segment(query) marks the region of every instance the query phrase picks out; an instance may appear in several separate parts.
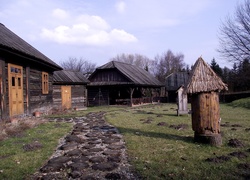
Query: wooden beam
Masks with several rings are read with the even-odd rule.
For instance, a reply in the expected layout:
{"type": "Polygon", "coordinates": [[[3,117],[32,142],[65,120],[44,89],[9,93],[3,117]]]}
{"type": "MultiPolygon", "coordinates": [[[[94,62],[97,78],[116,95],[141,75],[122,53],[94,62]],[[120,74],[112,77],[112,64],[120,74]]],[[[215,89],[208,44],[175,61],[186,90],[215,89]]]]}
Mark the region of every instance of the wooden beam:
{"type": "Polygon", "coordinates": [[[31,114],[30,99],[30,67],[26,67],[26,102],[27,114],[31,114]]]}

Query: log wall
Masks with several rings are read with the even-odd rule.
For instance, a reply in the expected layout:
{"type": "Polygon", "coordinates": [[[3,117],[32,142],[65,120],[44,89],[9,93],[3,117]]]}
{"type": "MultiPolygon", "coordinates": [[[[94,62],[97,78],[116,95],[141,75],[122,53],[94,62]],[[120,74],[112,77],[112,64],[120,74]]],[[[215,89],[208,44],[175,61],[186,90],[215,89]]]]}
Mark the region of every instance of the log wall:
{"type": "Polygon", "coordinates": [[[52,91],[53,93],[53,88],[52,84],[53,80],[53,74],[49,72],[47,72],[49,76],[49,89],[48,94],[43,94],[42,91],[42,71],[30,68],[29,76],[30,75],[29,81],[30,81],[29,87],[30,99],[29,97],[30,103],[30,109],[31,113],[32,113],[38,110],[44,113],[48,113],[48,111],[52,108],[53,100],[52,91]]]}
{"type": "MultiPolygon", "coordinates": [[[[87,106],[86,97],[87,97],[87,93],[86,86],[84,85],[71,85],[71,92],[72,108],[83,108],[87,106]]],[[[61,89],[61,85],[53,85],[53,99],[54,107],[58,108],[62,108],[62,102],[61,89]]]]}

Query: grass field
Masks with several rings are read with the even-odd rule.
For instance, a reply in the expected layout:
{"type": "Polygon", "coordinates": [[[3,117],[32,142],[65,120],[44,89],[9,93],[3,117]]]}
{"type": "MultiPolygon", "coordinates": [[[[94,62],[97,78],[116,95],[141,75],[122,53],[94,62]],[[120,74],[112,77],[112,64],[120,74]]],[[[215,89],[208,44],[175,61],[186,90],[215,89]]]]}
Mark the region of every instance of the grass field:
{"type": "Polygon", "coordinates": [[[17,136],[9,138],[0,142],[0,179],[12,179],[10,180],[17,179],[25,179],[28,175],[32,174],[38,170],[47,160],[51,156],[53,152],[56,148],[58,144],[58,140],[68,133],[72,129],[72,124],[60,123],[61,124],[56,123],[48,122],[31,129],[26,130],[17,136]]]}
{"type": "Polygon", "coordinates": [[[222,104],[221,109],[222,125],[221,129],[223,137],[223,145],[220,147],[212,147],[208,145],[193,143],[193,133],[191,125],[191,118],[190,115],[176,116],[176,104],[165,104],[163,105],[149,106],[141,107],[108,113],[106,117],[108,121],[119,129],[124,136],[127,146],[129,155],[131,162],[137,171],[146,179],[241,179],[250,178],[250,142],[249,138],[250,132],[250,111],[245,108],[237,108],[222,104]],[[228,145],[229,139],[237,140],[242,143],[245,147],[232,147],[228,145]]]}
{"type": "MultiPolygon", "coordinates": [[[[245,179],[250,178],[250,143],[249,139],[250,133],[250,111],[246,108],[240,108],[245,101],[234,104],[221,104],[221,128],[223,139],[223,143],[221,147],[212,147],[208,145],[193,143],[193,134],[190,115],[176,116],[176,104],[162,104],[134,107],[133,108],[120,106],[98,107],[89,108],[85,111],[75,111],[71,113],[50,116],[53,118],[83,116],[90,112],[101,111],[107,112],[105,117],[107,121],[117,127],[124,136],[125,139],[130,162],[143,179],[245,179]],[[231,139],[239,143],[237,147],[233,147],[228,144],[231,139]]],[[[11,137],[0,142],[0,179],[23,179],[40,168],[52,154],[58,143],[58,139],[67,134],[72,129],[72,124],[66,123],[53,123],[49,122],[24,131],[20,136],[11,137]],[[27,145],[33,145],[34,150],[29,150],[30,146],[27,145]]]]}

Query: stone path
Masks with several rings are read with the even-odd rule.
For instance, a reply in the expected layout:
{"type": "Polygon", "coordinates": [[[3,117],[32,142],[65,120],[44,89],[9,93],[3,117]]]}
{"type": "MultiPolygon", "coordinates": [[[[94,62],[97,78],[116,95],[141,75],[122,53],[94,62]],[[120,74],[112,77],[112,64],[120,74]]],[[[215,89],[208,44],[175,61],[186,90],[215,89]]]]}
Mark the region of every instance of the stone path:
{"type": "MultiPolygon", "coordinates": [[[[74,126],[73,131],[63,139],[55,152],[50,159],[40,170],[31,177],[33,179],[74,179],[90,180],[99,179],[139,179],[131,172],[129,163],[128,163],[125,145],[121,135],[116,128],[108,124],[104,119],[104,112],[100,112],[96,113],[90,113],[85,117],[64,119],[64,121],[74,122],[74,126]]],[[[53,121],[63,121],[61,119],[53,121]]]]}

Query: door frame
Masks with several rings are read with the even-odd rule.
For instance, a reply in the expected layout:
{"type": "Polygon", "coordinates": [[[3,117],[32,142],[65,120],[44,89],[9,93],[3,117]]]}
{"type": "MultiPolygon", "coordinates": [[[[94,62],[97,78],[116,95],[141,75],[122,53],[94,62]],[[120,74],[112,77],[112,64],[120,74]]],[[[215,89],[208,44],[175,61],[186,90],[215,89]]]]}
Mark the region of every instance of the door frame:
{"type": "Polygon", "coordinates": [[[23,94],[23,67],[21,66],[9,63],[8,66],[8,85],[9,91],[8,89],[9,95],[9,113],[10,117],[12,116],[19,115],[24,113],[24,109],[23,94]],[[16,98],[17,98],[15,107],[14,108],[13,101],[13,96],[12,98],[13,92],[13,85],[15,86],[14,93],[16,93],[16,98]],[[16,112],[13,112],[13,109],[16,108],[16,112]],[[15,81],[13,84],[13,76],[15,81]]]}
{"type": "Polygon", "coordinates": [[[62,104],[62,108],[70,109],[72,106],[72,95],[71,86],[61,86],[61,96],[62,104]],[[66,98],[65,99],[64,93],[65,95],[65,90],[66,92],[69,91],[68,95],[70,96],[66,98]],[[66,103],[66,107],[64,107],[65,105],[66,103]]]}

